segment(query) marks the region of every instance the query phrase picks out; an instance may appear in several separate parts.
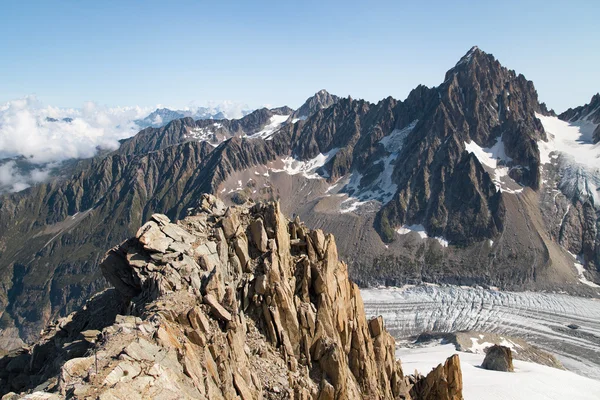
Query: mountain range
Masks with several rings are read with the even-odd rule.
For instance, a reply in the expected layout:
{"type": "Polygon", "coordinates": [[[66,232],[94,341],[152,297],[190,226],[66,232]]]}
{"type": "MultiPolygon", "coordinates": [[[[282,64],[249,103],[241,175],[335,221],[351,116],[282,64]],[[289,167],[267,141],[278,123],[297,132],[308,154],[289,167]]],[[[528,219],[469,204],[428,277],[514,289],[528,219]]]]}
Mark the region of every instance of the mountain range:
{"type": "Polygon", "coordinates": [[[235,118],[239,116],[244,116],[250,113],[252,110],[240,110],[239,112],[230,110],[226,110],[223,106],[218,106],[216,107],[200,107],[183,110],[172,110],[168,108],[158,108],[147,116],[143,118],[134,121],[140,128],[155,127],[160,127],[174,120],[189,117],[196,120],[201,119],[211,119],[218,120],[230,118],[235,118]]]}
{"type": "Polygon", "coordinates": [[[302,218],[311,229],[319,228],[335,234],[341,258],[347,261],[351,278],[363,286],[429,282],[487,286],[515,290],[550,290],[600,297],[600,211],[600,148],[600,95],[595,95],[589,104],[557,115],[539,100],[533,82],[503,66],[491,55],[474,46],[446,74],[442,83],[435,87],[417,86],[403,102],[390,97],[376,103],[334,96],[322,89],[297,110],[287,107],[258,109],[239,119],[201,119],[158,109],[155,114],[173,120],[160,127],[149,126],[123,142],[117,151],[77,163],[70,176],[0,197],[0,348],[11,349],[37,337],[44,324],[77,308],[92,294],[107,286],[97,267],[105,250],[134,235],[138,227],[158,211],[178,220],[198,205],[204,193],[213,193],[229,204],[278,198],[285,214],[302,218]]]}

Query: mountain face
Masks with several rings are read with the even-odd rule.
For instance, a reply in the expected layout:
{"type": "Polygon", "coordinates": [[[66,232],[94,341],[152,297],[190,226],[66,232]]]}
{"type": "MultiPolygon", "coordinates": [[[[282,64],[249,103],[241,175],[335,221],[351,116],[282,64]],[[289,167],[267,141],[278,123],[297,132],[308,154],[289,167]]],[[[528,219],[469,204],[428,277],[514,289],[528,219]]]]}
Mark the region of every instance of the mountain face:
{"type": "Polygon", "coordinates": [[[493,56],[473,47],[447,74],[438,87],[417,86],[403,102],[389,97],[377,103],[336,97],[320,91],[295,112],[287,107],[257,110],[238,120],[211,120],[177,119],[160,128],[147,128],[122,143],[119,150],[86,163],[71,177],[0,198],[0,310],[0,347],[13,348],[20,344],[17,338],[34,339],[46,321],[74,310],[88,296],[107,285],[97,270],[102,251],[135,234],[137,227],[157,211],[179,220],[207,193],[216,194],[229,204],[249,201],[278,199],[285,215],[298,215],[310,226],[335,233],[341,257],[348,261],[350,275],[362,285],[432,282],[495,286],[510,289],[562,290],[585,295],[596,295],[600,257],[597,190],[600,185],[594,143],[581,143],[581,131],[575,122],[563,122],[539,102],[532,82],[502,66],[493,56]],[[563,149],[589,154],[583,164],[563,149]]]}

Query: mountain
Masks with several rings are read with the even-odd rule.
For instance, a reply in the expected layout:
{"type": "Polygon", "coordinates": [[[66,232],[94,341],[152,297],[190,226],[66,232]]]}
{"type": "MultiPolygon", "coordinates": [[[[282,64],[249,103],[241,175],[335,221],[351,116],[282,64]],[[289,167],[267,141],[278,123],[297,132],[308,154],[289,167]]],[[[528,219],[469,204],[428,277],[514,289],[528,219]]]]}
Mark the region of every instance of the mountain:
{"type": "Polygon", "coordinates": [[[299,109],[293,112],[292,116],[292,120],[300,120],[305,119],[312,115],[318,111],[327,108],[336,103],[340,100],[340,98],[327,92],[326,90],[322,89],[313,96],[308,99],[299,109]]]}
{"type": "Polygon", "coordinates": [[[40,341],[30,349],[24,348],[0,359],[0,396],[10,391],[24,394],[33,388],[39,398],[93,398],[278,399],[421,399],[462,400],[462,377],[458,356],[453,356],[426,376],[405,374],[395,356],[395,343],[380,317],[367,320],[358,286],[349,280],[346,264],[338,260],[335,239],[319,230],[310,230],[297,219],[292,222],[282,214],[276,202],[228,208],[214,196],[203,195],[200,208],[192,210],[189,216],[175,225],[163,214],[156,214],[129,239],[109,251],[99,267],[113,287],[91,298],[84,308],[46,328],[40,341]]]}
{"type": "Polygon", "coordinates": [[[183,110],[173,110],[166,108],[161,108],[157,109],[142,119],[133,121],[141,128],[146,128],[151,127],[158,128],[165,125],[174,120],[189,117],[195,120],[205,119],[216,120],[231,118],[237,118],[251,113],[251,110],[242,110],[239,112],[234,110],[228,111],[226,106],[218,106],[214,107],[199,107],[195,109],[183,110]]]}
{"type": "Polygon", "coordinates": [[[362,286],[427,282],[490,286],[514,290],[545,290],[599,296],[600,239],[596,225],[599,203],[596,190],[600,185],[593,143],[581,142],[581,130],[573,123],[560,120],[539,101],[532,81],[502,66],[492,55],[474,47],[449,70],[439,87],[417,86],[403,102],[390,97],[375,103],[349,98],[337,98],[321,90],[295,112],[288,108],[257,110],[238,120],[211,120],[177,119],[160,128],[147,128],[122,143],[119,150],[93,160],[70,178],[38,186],[0,198],[0,318],[0,347],[13,348],[20,345],[18,338],[33,340],[47,321],[76,309],[86,297],[107,285],[97,270],[102,251],[135,234],[138,226],[157,211],[178,220],[197,205],[204,193],[215,193],[228,204],[278,199],[285,215],[297,215],[311,227],[330,231],[337,237],[340,256],[348,262],[350,276],[362,286]],[[587,155],[577,159],[575,153],[587,155]]]}

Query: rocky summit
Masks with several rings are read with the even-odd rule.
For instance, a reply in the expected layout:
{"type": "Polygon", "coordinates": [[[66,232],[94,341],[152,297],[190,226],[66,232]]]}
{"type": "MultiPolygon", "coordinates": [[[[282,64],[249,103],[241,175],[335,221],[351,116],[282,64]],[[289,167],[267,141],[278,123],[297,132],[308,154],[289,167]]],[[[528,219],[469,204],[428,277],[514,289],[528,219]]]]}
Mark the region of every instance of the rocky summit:
{"type": "Polygon", "coordinates": [[[367,320],[358,286],[349,280],[346,263],[339,261],[335,238],[318,230],[311,230],[297,219],[290,221],[283,215],[277,202],[227,207],[214,196],[204,195],[196,208],[183,220],[173,224],[166,215],[155,214],[129,239],[109,251],[100,264],[103,275],[113,287],[89,299],[83,308],[48,326],[37,343],[0,358],[0,390],[4,399],[25,398],[136,399],[397,399],[462,399],[462,379],[458,356],[453,356],[426,376],[405,374],[395,356],[395,344],[381,317],[367,320]]]}

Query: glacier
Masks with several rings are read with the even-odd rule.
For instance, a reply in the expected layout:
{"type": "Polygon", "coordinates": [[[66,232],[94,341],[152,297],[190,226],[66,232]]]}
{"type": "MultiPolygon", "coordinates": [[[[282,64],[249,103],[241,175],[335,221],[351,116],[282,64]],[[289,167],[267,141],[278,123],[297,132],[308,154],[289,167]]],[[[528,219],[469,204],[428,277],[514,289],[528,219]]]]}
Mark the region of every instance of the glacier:
{"type": "Polygon", "coordinates": [[[367,317],[383,315],[387,330],[397,339],[407,338],[425,331],[450,332],[465,330],[482,331],[518,337],[555,355],[568,370],[590,378],[600,380],[600,300],[570,296],[565,294],[536,292],[508,292],[489,289],[453,286],[422,285],[396,288],[361,289],[367,317]],[[572,324],[578,325],[578,329],[568,328],[572,324]]]}

